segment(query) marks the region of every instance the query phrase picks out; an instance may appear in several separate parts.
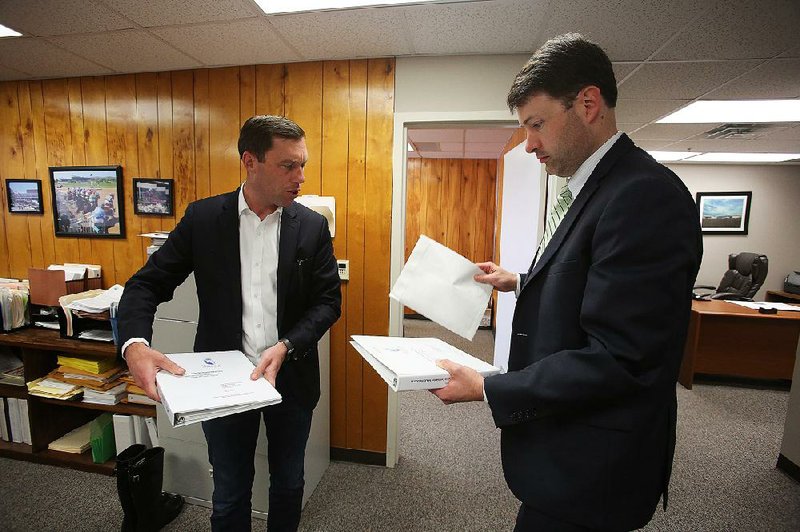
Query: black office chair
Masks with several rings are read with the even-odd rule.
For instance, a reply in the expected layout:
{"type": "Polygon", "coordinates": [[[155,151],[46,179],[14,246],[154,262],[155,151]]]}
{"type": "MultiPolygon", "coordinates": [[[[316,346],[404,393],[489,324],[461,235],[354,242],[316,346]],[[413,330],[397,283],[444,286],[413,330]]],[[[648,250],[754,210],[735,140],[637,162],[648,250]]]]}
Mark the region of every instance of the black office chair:
{"type": "Polygon", "coordinates": [[[768,257],[762,254],[746,252],[735,254],[730,254],[728,258],[729,270],[725,272],[718,287],[703,285],[696,285],[693,294],[695,299],[701,299],[750,301],[763,284],[768,272],[768,257]],[[715,292],[699,293],[696,289],[712,290],[715,292]]]}

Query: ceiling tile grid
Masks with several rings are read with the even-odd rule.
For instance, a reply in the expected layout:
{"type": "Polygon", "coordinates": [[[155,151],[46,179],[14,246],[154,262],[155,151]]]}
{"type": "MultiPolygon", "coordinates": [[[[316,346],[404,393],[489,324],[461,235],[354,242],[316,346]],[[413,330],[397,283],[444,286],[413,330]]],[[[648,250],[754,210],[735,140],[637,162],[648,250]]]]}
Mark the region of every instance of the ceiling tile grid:
{"type": "Polygon", "coordinates": [[[89,0],[5,0],[0,3],[0,23],[27,35],[38,36],[51,36],[69,34],[107,31],[132,28],[133,24],[129,20],[109,9],[103,4],[89,0]]]}
{"type": "Polygon", "coordinates": [[[124,73],[161,70],[165,67],[170,70],[188,69],[202,66],[199,62],[174,48],[144,30],[127,30],[113,33],[54,37],[51,42],[82,57],[89,57],[95,62],[115,71],[124,73]]]}
{"type": "Polygon", "coordinates": [[[77,71],[82,75],[99,75],[115,73],[110,70],[71,53],[41,39],[27,38],[17,39],[0,39],[0,65],[24,72],[32,78],[63,77],[75,76],[77,71]]]}
{"type": "Polygon", "coordinates": [[[153,0],[98,0],[142,27],[150,27],[188,24],[215,21],[233,20],[261,15],[261,10],[250,0],[185,0],[175,1],[153,0]]]}
{"type": "Polygon", "coordinates": [[[796,98],[800,97],[800,59],[775,59],[764,63],[732,82],[726,84],[706,95],[703,99],[773,99],[796,98]]]}

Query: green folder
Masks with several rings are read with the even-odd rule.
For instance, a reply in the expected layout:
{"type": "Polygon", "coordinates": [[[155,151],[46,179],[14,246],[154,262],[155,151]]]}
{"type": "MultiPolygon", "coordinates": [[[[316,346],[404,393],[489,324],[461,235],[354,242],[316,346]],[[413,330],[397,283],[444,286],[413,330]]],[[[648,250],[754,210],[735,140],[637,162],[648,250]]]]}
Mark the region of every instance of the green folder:
{"type": "Polygon", "coordinates": [[[103,463],[116,455],[115,440],[113,426],[113,417],[111,413],[104,413],[91,422],[90,429],[90,439],[92,454],[93,463],[103,463]]]}

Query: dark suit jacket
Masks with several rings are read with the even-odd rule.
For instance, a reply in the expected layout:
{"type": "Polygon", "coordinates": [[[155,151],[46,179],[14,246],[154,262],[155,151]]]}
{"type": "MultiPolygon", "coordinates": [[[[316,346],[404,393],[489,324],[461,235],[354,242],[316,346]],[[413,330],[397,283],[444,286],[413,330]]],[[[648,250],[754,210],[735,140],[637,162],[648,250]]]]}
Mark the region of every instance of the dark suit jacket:
{"type": "Polygon", "coordinates": [[[485,389],[495,423],[502,429],[502,459],[507,482],[518,499],[557,519],[602,530],[626,530],[643,526],[652,516],[661,494],[667,491],[675,442],[676,406],[675,387],[688,326],[692,291],[702,255],[702,240],[695,203],[679,178],[622,135],[597,165],[530,274],[524,276],[513,320],[508,373],[485,379],[485,389]]]}
{"type": "MultiPolygon", "coordinates": [[[[195,276],[199,306],[199,321],[194,347],[195,351],[241,350],[243,346],[241,272],[239,237],[238,191],[197,201],[189,205],[185,214],[165,243],[127,283],[119,306],[118,321],[120,345],[131,338],[141,337],[151,341],[153,317],[158,304],[171,299],[174,291],[193,270],[195,276]]],[[[279,336],[287,338],[294,344],[296,360],[287,358],[278,374],[276,387],[284,397],[293,398],[310,409],[316,405],[320,394],[317,342],[339,317],[341,303],[340,282],[327,222],[324,217],[293,201],[282,213],[277,276],[277,326],[279,336]]]]}

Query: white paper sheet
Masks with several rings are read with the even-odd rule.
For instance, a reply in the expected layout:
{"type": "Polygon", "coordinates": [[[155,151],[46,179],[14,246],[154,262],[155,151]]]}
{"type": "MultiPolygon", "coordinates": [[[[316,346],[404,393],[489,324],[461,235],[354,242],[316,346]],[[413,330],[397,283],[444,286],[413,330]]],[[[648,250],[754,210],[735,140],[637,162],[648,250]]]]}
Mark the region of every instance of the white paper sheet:
{"type": "Polygon", "coordinates": [[[775,309],[779,311],[800,311],[800,305],[795,305],[777,302],[755,302],[733,301],[730,300],[726,302],[739,305],[750,309],[757,310],[762,308],[767,309],[775,309]]]}
{"type": "Polygon", "coordinates": [[[473,338],[488,304],[492,290],[492,286],[474,281],[473,276],[482,272],[474,263],[450,249],[424,235],[421,235],[389,296],[453,332],[469,340],[473,338]]]}

